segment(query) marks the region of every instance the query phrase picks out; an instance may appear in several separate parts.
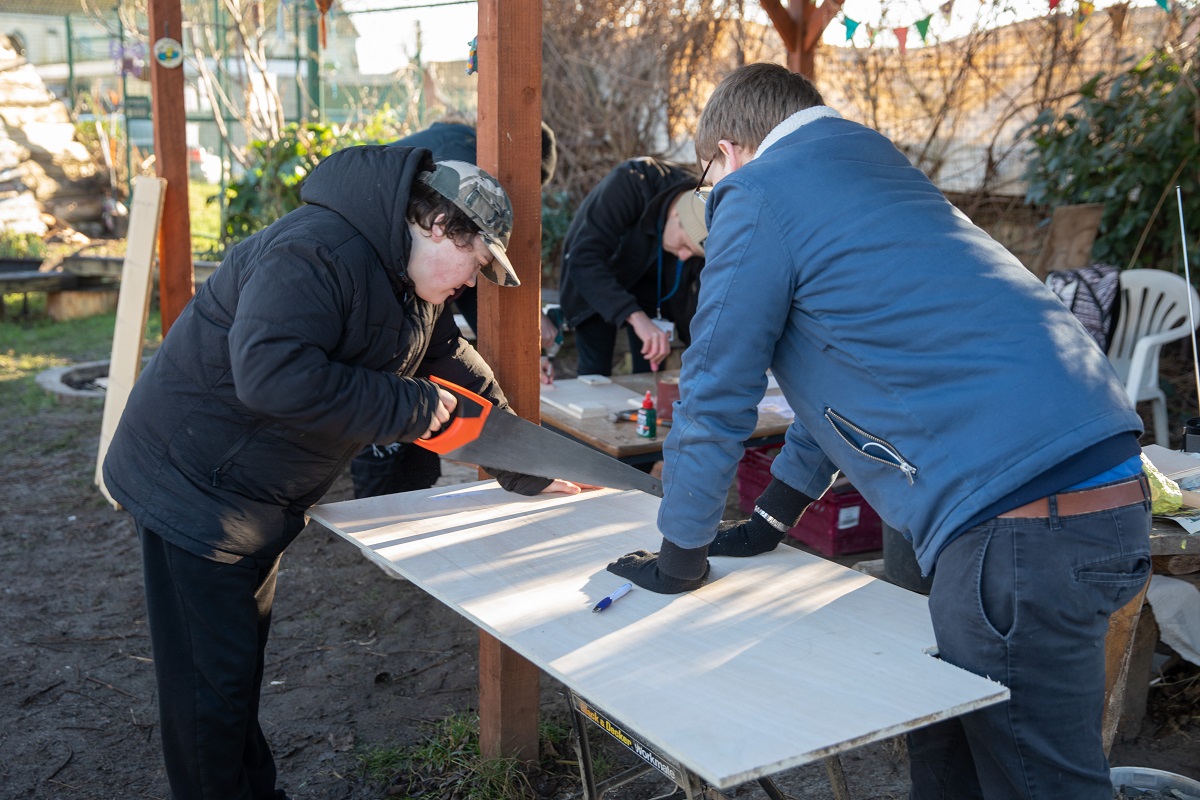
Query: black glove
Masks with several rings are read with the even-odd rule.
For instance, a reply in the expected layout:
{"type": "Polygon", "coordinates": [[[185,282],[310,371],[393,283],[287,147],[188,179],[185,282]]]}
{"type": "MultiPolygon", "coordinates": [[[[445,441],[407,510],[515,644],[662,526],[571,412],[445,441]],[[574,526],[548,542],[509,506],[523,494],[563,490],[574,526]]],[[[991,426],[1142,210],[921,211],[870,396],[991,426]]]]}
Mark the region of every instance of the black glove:
{"type": "Polygon", "coordinates": [[[662,594],[675,594],[697,589],[707,581],[710,569],[707,559],[707,547],[688,549],[680,548],[664,538],[659,553],[652,553],[642,550],[627,554],[608,565],[607,570],[617,575],[628,579],[640,587],[662,594]]]}
{"type": "Polygon", "coordinates": [[[714,556],[749,557],[773,550],[782,540],[789,529],[795,525],[812,499],[774,477],[771,482],[757,500],[754,513],[749,520],[738,522],[724,522],[719,525],[717,536],[710,545],[708,554],[714,556]]]}
{"type": "Polygon", "coordinates": [[[553,482],[553,479],[485,467],[481,467],[488,473],[493,476],[504,490],[526,496],[533,496],[538,494],[553,482]]]}

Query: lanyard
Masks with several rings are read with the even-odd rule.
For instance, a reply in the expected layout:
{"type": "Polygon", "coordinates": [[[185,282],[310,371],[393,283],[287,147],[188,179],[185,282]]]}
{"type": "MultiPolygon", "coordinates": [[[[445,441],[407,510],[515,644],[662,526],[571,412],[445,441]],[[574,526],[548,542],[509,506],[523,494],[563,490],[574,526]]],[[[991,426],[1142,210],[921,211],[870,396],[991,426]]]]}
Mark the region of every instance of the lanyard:
{"type": "Polygon", "coordinates": [[[662,319],[661,309],[662,304],[671,298],[679,288],[682,272],[682,261],[676,257],[676,268],[674,284],[669,293],[663,296],[663,268],[664,252],[662,244],[663,232],[663,224],[661,220],[658,227],[658,235],[657,242],[658,246],[657,261],[657,318],[662,319]]]}

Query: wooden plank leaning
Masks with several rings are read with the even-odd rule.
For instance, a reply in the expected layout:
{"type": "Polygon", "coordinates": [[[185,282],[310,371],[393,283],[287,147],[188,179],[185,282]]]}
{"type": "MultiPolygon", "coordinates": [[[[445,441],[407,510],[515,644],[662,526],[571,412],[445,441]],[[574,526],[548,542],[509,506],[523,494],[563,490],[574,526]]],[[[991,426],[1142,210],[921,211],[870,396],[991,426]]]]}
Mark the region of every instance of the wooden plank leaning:
{"type": "Polygon", "coordinates": [[[133,185],[127,246],[123,267],[116,319],[94,481],[109,502],[116,508],[119,504],[112,498],[103,482],[102,467],[107,450],[140,369],[145,329],[148,317],[158,232],[161,221],[166,185],[165,179],[142,176],[134,179],[133,185]]]}

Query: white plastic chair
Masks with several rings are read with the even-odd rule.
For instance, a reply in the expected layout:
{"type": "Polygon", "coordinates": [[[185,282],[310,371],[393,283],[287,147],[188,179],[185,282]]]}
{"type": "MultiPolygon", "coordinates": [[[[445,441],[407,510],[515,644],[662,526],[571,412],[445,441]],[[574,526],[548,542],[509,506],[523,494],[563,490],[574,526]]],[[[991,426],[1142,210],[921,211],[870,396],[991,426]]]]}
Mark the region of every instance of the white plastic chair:
{"type": "Polygon", "coordinates": [[[1163,344],[1190,336],[1192,328],[1189,322],[1189,293],[1194,314],[1200,318],[1200,294],[1178,274],[1156,269],[1128,269],[1120,273],[1120,309],[1116,327],[1107,355],[1125,385],[1131,403],[1151,402],[1156,444],[1169,447],[1169,437],[1165,395],[1159,386],[1159,354],[1163,344]]]}

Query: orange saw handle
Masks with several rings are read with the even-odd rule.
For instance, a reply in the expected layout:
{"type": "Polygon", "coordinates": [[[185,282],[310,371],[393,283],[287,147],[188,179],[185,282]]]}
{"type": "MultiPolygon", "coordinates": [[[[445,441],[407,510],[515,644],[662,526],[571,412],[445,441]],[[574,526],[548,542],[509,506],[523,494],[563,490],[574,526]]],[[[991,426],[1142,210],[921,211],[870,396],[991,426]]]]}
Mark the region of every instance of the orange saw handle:
{"type": "Polygon", "coordinates": [[[434,452],[445,455],[477,439],[484,427],[487,417],[493,406],[488,400],[473,392],[439,377],[431,376],[430,380],[456,396],[458,401],[453,417],[448,425],[444,427],[427,439],[416,439],[415,444],[434,452]]]}

